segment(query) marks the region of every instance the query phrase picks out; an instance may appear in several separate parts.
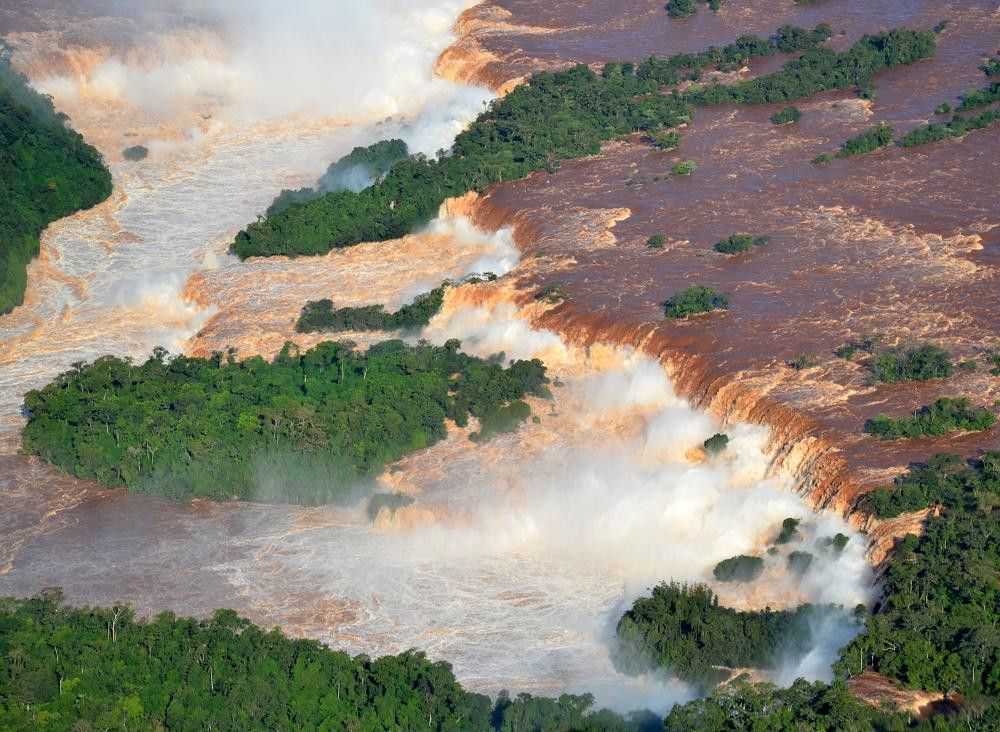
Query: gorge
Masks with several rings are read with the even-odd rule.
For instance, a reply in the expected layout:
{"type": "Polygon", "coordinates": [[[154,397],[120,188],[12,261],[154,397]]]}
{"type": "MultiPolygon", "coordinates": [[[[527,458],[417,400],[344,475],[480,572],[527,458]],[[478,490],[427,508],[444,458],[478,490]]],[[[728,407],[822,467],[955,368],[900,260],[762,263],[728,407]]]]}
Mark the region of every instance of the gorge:
{"type": "MultiPolygon", "coordinates": [[[[832,681],[834,660],[861,628],[851,613],[859,603],[874,611],[885,601],[878,582],[898,538],[919,530],[934,506],[875,519],[863,496],[939,451],[975,458],[997,447],[996,428],[895,443],[866,436],[862,427],[877,414],[903,415],[943,397],[966,396],[994,411],[1000,385],[988,361],[997,354],[996,135],[990,127],[956,139],[811,165],[808,160],[881,121],[907,132],[930,119],[934,105],[987,82],[979,66],[996,51],[998,17],[988,3],[886,7],[730,1],[678,21],[659,4],[541,3],[523,0],[380,2],[365,9],[308,2],[294,18],[266,3],[218,4],[195,20],[154,3],[151,21],[113,3],[51,15],[38,8],[0,16],[16,64],[104,155],[116,183],[109,201],[49,226],[29,275],[25,305],[0,318],[0,528],[0,595],[30,596],[56,585],[74,605],[128,603],[143,617],[169,609],[202,617],[227,607],[261,625],[375,657],[414,648],[452,664],[463,687],[495,697],[503,689],[540,696],[592,692],[599,707],[652,710],[657,718],[703,692],[661,671],[625,676],[612,663],[617,621],[635,600],[661,581],[709,583],[725,607],[791,609],[802,603],[840,606],[799,651],[751,674],[787,687],[799,677],[832,681]],[[337,307],[396,309],[452,279],[430,323],[403,333],[348,333],[362,348],[395,336],[442,346],[457,338],[464,352],[483,359],[542,359],[553,395],[527,397],[533,415],[515,431],[473,443],[470,428],[451,426],[444,441],[405,456],[378,476],[378,492],[410,496],[414,502],[367,516],[367,499],[314,507],[239,502],[174,504],[72,478],[20,452],[25,395],[80,362],[111,354],[143,361],[156,346],[202,358],[234,347],[237,358],[274,357],[289,340],[304,351],[339,335],[295,332],[303,305],[329,297],[337,307]],[[431,157],[477,117],[486,101],[539,72],[702,50],[753,33],[767,38],[782,24],[832,27],[829,47],[843,53],[864,34],[902,27],[927,30],[947,17],[932,58],[876,73],[874,100],[842,88],[796,100],[802,119],[779,127],[768,120],[783,104],[696,106],[675,149],[659,149],[638,133],[603,141],[599,152],[446,200],[431,223],[393,241],[363,243],[316,256],[236,258],[226,252],[236,233],[263,213],[280,190],[313,185],[329,164],[358,146],[395,138],[431,157]],[[979,363],[945,379],[870,384],[866,350],[846,360],[833,350],[878,334],[887,347],[927,341],[943,345],[953,360],[979,363]],[[675,321],[663,318],[662,301],[694,284],[732,293],[730,309],[675,321]],[[763,574],[748,584],[718,582],[716,564],[745,553],[763,558],[763,574]],[[767,245],[726,257],[711,248],[737,231],[770,237],[767,245]],[[370,48],[384,49],[360,74],[326,75],[316,69],[349,67],[370,48]],[[789,517],[801,520],[797,541],[777,547],[773,540],[789,517]],[[730,440],[719,454],[708,454],[704,442],[723,432],[730,440]],[[122,152],[139,143],[150,151],[145,160],[129,160],[122,152]],[[341,28],[338,44],[303,28],[341,28]],[[801,573],[790,568],[794,551],[813,557],[801,573]],[[691,176],[669,176],[672,165],[696,161],[691,176]],[[841,552],[826,550],[836,536],[846,538],[841,552]],[[489,271],[497,280],[460,282],[489,271]]],[[[950,689],[900,687],[856,672],[853,688],[864,697],[894,699],[910,713],[950,689]]],[[[778,70],[785,57],[761,57],[729,70],[700,72],[729,84],[778,70]]],[[[285,475],[257,475],[262,493],[285,475]]]]}

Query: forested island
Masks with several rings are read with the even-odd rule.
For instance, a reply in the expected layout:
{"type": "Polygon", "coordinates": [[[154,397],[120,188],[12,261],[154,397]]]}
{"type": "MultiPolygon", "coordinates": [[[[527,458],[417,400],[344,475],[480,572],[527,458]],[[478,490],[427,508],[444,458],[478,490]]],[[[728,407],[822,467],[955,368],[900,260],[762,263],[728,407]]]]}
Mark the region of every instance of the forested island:
{"type": "Polygon", "coordinates": [[[885,440],[913,439],[927,435],[941,436],[958,430],[973,431],[984,431],[992,427],[996,422],[996,415],[985,407],[975,406],[966,398],[941,398],[931,404],[916,410],[913,415],[894,419],[885,415],[880,415],[869,421],[863,431],[885,440]]]}
{"type": "Polygon", "coordinates": [[[75,476],[177,500],[206,497],[218,500],[241,499],[318,504],[347,498],[377,475],[387,464],[445,437],[447,419],[463,427],[472,415],[482,421],[484,438],[493,432],[510,429],[531,413],[521,399],[528,395],[547,395],[545,368],[539,360],[512,362],[508,368],[460,353],[458,340],[439,347],[385,341],[359,353],[351,342],[325,342],[304,353],[289,343],[272,362],[258,356],[238,362],[233,352],[200,358],[178,355],[171,358],[160,348],[142,365],[108,355],[90,364],[79,363],[41,390],[27,392],[24,402],[30,419],[23,432],[23,450],[47,460],[75,476]]]}
{"type": "Polygon", "coordinates": [[[320,332],[367,331],[382,331],[419,328],[427,325],[432,317],[440,310],[443,302],[445,286],[443,285],[415,298],[413,302],[403,306],[391,313],[386,311],[384,305],[372,305],[357,307],[347,307],[334,309],[332,300],[326,299],[307,302],[303,308],[295,328],[299,333],[320,332]]]}
{"type": "MultiPolygon", "coordinates": [[[[865,629],[843,649],[833,669],[840,680],[872,669],[912,687],[964,698],[963,714],[926,721],[927,730],[1000,729],[1000,606],[1000,543],[996,542],[997,512],[1000,507],[1000,452],[993,451],[966,461],[956,455],[940,454],[896,480],[894,486],[877,489],[864,498],[864,508],[880,520],[935,507],[922,535],[909,534],[898,544],[887,563],[882,580],[884,598],[865,622],[865,629]]],[[[751,666],[765,668],[774,661],[779,645],[807,642],[808,630],[799,623],[818,610],[808,605],[789,611],[737,611],[721,606],[709,588],[672,583],[656,586],[649,597],[640,597],[618,623],[619,663],[631,673],[660,666],[698,683],[710,685],[726,675],[718,666],[751,666]]],[[[854,699],[834,711],[819,699],[850,699],[841,682],[809,684],[800,681],[785,691],[768,685],[737,684],[719,688],[711,698],[677,707],[667,717],[665,729],[775,729],[886,730],[911,728],[907,716],[889,711],[879,711],[854,699]],[[742,724],[734,718],[750,702],[754,711],[742,724]],[[775,725],[766,709],[774,709],[783,721],[775,725]],[[821,721],[831,711],[837,721],[821,721]]],[[[846,542],[838,535],[829,545],[842,547],[846,542]]]]}
{"type": "Polygon", "coordinates": [[[693,106],[727,103],[755,104],[801,98],[825,90],[846,88],[866,83],[876,71],[929,57],[935,48],[934,32],[899,29],[864,37],[841,54],[819,46],[833,34],[828,25],[811,30],[785,26],[770,39],[745,35],[729,46],[664,58],[651,58],[639,65],[618,62],[605,64],[600,76],[583,64],[563,72],[538,74],[495,102],[457,137],[449,152],[432,160],[416,154],[392,166],[383,178],[359,192],[348,190],[327,193],[305,203],[297,203],[251,224],[237,235],[230,249],[240,257],[280,255],[313,255],[367,241],[383,241],[403,236],[431,219],[445,199],[542,170],[555,171],[559,161],[599,153],[601,142],[639,132],[656,134],[690,121],[693,106]],[[663,88],[677,84],[683,71],[695,77],[705,68],[780,53],[803,53],[787,62],[780,71],[729,86],[717,84],[664,94],[663,88]]]}
{"type": "Polygon", "coordinates": [[[792,610],[737,611],[720,605],[717,596],[707,586],[664,583],[653,588],[651,596],[638,598],[617,624],[619,647],[615,657],[616,666],[627,672],[640,673],[654,667],[663,667],[707,693],[731,675],[727,668],[772,668],[783,653],[800,654],[811,641],[810,623],[822,609],[804,605],[792,610]]]}
{"type": "Polygon", "coordinates": [[[53,221],[97,204],[108,198],[112,189],[111,176],[99,152],[68,126],[66,117],[56,112],[49,97],[39,94],[30,87],[26,78],[11,67],[8,52],[0,38],[0,316],[23,302],[27,281],[27,264],[38,254],[40,233],[53,221]]]}

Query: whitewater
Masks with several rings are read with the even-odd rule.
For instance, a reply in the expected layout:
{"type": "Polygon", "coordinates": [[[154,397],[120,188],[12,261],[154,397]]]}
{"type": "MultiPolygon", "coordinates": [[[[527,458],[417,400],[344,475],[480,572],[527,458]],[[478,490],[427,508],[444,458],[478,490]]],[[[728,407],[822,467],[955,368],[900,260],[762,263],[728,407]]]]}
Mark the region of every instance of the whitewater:
{"type": "MultiPolygon", "coordinates": [[[[748,608],[793,606],[800,602],[835,603],[849,608],[872,599],[863,539],[835,515],[815,512],[795,490],[794,477],[773,468],[763,427],[718,423],[678,397],[657,360],[612,346],[578,347],[531,325],[532,309],[517,305],[515,278],[524,268],[512,231],[479,232],[456,201],[424,230],[397,242],[366,244],[322,257],[239,261],[225,252],[235,232],[263,212],[280,189],[311,185],[331,162],[358,146],[395,136],[426,155],[446,146],[491,98],[491,92],[434,77],[434,62],[453,40],[450,29],[467,2],[303,3],[293,16],[261,0],[254,3],[215,2],[202,28],[170,29],[116,52],[52,48],[45,37],[16,37],[18,64],[106,157],[116,189],[107,203],[51,225],[31,268],[26,303],[0,321],[0,595],[25,595],[58,584],[73,603],[131,602],[140,612],[206,613],[228,606],[264,625],[314,637],[354,653],[377,655],[417,648],[453,664],[460,680],[475,691],[594,692],[600,703],[624,709],[646,706],[660,712],[692,692],[669,677],[623,678],[610,663],[616,621],[634,599],[660,580],[709,581],[727,604],[748,608]],[[451,288],[442,311],[419,336],[437,344],[456,337],[475,356],[542,357],[557,381],[553,399],[531,402],[537,421],[480,445],[457,429],[441,444],[408,457],[379,479],[386,490],[413,494],[415,504],[371,523],[362,505],[314,508],[245,504],[179,506],[81,484],[17,454],[23,395],[78,362],[109,353],[143,359],[155,346],[200,355],[234,346],[241,355],[274,354],[288,338],[308,347],[321,338],[294,334],[294,320],[305,301],[330,296],[339,306],[381,303],[392,308],[448,279],[486,270],[501,276],[497,282],[451,288]],[[785,553],[765,554],[785,517],[803,518],[800,548],[818,556],[802,577],[787,572],[785,553]],[[721,559],[749,553],[766,555],[766,573],[746,587],[713,583],[712,568],[721,559]],[[719,430],[732,437],[725,454],[709,458],[700,445],[719,430]],[[852,537],[841,555],[823,554],[818,542],[839,532],[852,537]],[[134,143],[149,147],[149,159],[128,163],[120,152],[134,143]]],[[[854,630],[844,621],[816,630],[816,648],[805,658],[787,659],[771,678],[830,678],[829,664],[854,630]]]]}

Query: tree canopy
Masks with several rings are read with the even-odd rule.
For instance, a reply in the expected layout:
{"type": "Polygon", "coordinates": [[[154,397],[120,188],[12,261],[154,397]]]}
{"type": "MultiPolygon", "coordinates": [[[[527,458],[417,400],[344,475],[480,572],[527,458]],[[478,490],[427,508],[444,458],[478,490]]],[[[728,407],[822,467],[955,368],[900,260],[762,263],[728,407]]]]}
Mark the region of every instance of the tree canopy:
{"type": "Polygon", "coordinates": [[[5,46],[0,39],[0,314],[6,313],[23,302],[27,281],[27,265],[39,250],[41,232],[53,221],[106,200],[112,189],[111,177],[99,152],[65,124],[67,118],[54,110],[50,98],[40,95],[29,86],[26,78],[11,67],[5,46]]]}
{"type": "Polygon", "coordinates": [[[730,297],[728,293],[719,293],[714,288],[705,286],[692,286],[670,297],[664,304],[664,311],[667,318],[684,319],[691,315],[706,313],[718,309],[728,309],[730,304],[730,297]]]}
{"type": "Polygon", "coordinates": [[[620,620],[617,627],[619,647],[615,657],[616,665],[627,673],[641,673],[660,666],[706,691],[729,677],[729,671],[718,667],[737,668],[749,667],[770,668],[781,655],[803,647],[810,641],[809,620],[815,609],[806,604],[792,611],[765,611],[745,612],[721,606],[716,595],[706,586],[662,583],[652,589],[650,596],[638,598],[620,620]]]}
{"type": "Polygon", "coordinates": [[[457,340],[442,347],[404,345],[403,341],[387,341],[359,354],[350,342],[325,342],[302,354],[290,343],[271,363],[257,356],[242,361],[216,354],[209,359],[178,356],[168,360],[160,348],[142,365],[110,356],[77,365],[47,386],[24,396],[30,419],[23,433],[23,449],[81,477],[181,501],[196,497],[252,499],[317,504],[346,497],[396,459],[444,438],[446,418],[465,426],[471,415],[490,425],[529,415],[520,399],[529,394],[547,394],[545,368],[538,360],[512,362],[508,369],[458,352],[457,340]]]}
{"type": "Polygon", "coordinates": [[[996,541],[1000,503],[1000,452],[989,452],[969,463],[954,455],[939,455],[899,479],[892,488],[880,489],[866,497],[867,507],[878,517],[889,518],[902,512],[940,506],[939,514],[929,517],[922,535],[907,535],[896,546],[882,577],[885,598],[877,612],[868,619],[865,632],[843,649],[836,668],[840,674],[857,674],[868,668],[897,679],[912,687],[962,695],[968,700],[985,699],[995,718],[1000,712],[996,701],[1000,696],[1000,596],[1000,542],[996,541]]]}
{"type": "Polygon", "coordinates": [[[912,439],[927,435],[941,436],[958,430],[973,431],[983,431],[992,427],[996,422],[996,415],[985,407],[973,406],[968,398],[940,398],[930,405],[923,407],[912,415],[894,419],[883,414],[867,422],[863,431],[885,440],[912,439]]]}
{"type": "Polygon", "coordinates": [[[154,730],[198,731],[203,730],[356,730],[363,732],[398,730],[499,730],[546,730],[563,731],[636,730],[644,715],[633,715],[629,720],[605,710],[593,710],[593,696],[565,694],[556,699],[502,693],[494,705],[488,697],[463,690],[447,662],[432,662],[417,650],[376,659],[348,656],[313,640],[289,639],[278,630],[264,630],[230,610],[220,610],[202,621],[165,612],[151,620],[137,621],[129,607],[73,608],[62,605],[60,592],[49,590],[29,600],[0,600],[0,728],[13,731],[154,730]]]}

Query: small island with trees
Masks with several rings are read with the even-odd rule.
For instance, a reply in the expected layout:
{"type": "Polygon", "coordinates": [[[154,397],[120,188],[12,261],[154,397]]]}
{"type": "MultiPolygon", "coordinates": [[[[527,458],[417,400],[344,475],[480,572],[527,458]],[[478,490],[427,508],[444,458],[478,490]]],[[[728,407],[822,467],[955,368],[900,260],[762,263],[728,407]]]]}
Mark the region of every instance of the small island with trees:
{"type": "Polygon", "coordinates": [[[50,462],[75,476],[181,501],[204,497],[220,500],[245,499],[313,505],[347,499],[393,461],[445,438],[447,419],[465,427],[472,416],[480,420],[483,439],[496,432],[512,429],[531,413],[522,399],[529,395],[549,396],[544,366],[537,360],[512,362],[508,368],[460,353],[457,340],[440,347],[385,341],[361,353],[349,342],[325,342],[304,353],[289,343],[272,362],[256,357],[237,362],[233,353],[205,358],[167,355],[161,348],[142,364],[110,356],[79,364],[44,388],[26,393],[25,406],[30,419],[23,432],[23,450],[50,462]]]}
{"type": "Polygon", "coordinates": [[[663,305],[666,317],[674,319],[685,319],[692,315],[707,313],[720,309],[727,310],[730,305],[730,293],[721,293],[709,286],[692,286],[670,297],[663,305]]]}

